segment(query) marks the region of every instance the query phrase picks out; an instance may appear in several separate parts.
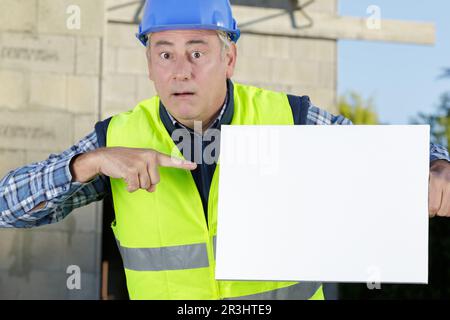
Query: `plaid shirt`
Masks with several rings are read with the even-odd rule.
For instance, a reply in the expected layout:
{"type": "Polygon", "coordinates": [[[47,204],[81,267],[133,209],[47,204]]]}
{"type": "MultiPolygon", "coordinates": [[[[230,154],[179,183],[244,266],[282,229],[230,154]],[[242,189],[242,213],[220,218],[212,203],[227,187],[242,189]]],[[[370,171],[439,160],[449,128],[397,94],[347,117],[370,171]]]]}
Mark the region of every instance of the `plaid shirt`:
{"type": "MultiPolygon", "coordinates": [[[[99,147],[97,136],[94,131],[64,152],[60,154],[51,154],[48,159],[19,168],[8,173],[0,182],[0,227],[29,228],[54,223],[60,221],[76,208],[84,206],[94,201],[98,201],[104,198],[107,193],[107,177],[100,175],[88,183],[73,182],[69,166],[71,160],[75,155],[91,151],[99,147]],[[29,211],[42,202],[47,202],[41,210],[29,211]]],[[[306,125],[352,125],[351,121],[341,115],[335,116],[324,110],[311,106],[308,111],[306,125]]],[[[440,145],[430,144],[430,162],[439,159],[450,161],[448,151],[440,145]]]]}

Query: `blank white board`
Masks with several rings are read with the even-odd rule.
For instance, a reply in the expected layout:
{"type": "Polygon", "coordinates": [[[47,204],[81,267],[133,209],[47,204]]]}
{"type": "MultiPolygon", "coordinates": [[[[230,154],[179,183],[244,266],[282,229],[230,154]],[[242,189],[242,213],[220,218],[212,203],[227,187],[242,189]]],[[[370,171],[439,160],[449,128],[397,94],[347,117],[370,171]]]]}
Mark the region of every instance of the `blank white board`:
{"type": "Polygon", "coordinates": [[[428,283],[428,196],[429,162],[429,125],[393,125],[389,126],[222,126],[221,138],[220,170],[216,251],[216,280],[251,280],[349,282],[428,283]]]}

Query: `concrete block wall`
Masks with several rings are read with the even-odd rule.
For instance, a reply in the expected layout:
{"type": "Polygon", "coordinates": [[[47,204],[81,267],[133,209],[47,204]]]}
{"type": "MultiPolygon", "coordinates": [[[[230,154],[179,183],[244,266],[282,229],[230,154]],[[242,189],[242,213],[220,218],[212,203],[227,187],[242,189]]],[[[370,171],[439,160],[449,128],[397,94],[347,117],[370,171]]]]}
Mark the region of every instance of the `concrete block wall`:
{"type": "MultiPolygon", "coordinates": [[[[148,77],[145,50],[135,37],[137,25],[123,22],[133,21],[138,3],[127,7],[128,0],[1,0],[0,5],[0,179],[12,169],[28,163],[42,161],[51,154],[63,151],[91,131],[96,121],[132,108],[140,101],[157,94],[148,77]],[[74,23],[73,16],[80,11],[80,28],[68,28],[74,23]]],[[[61,223],[31,230],[0,229],[0,299],[20,298],[66,299],[75,298],[99,298],[100,271],[101,202],[76,210],[61,223]],[[68,290],[66,286],[68,265],[79,265],[82,271],[81,290],[68,290]]],[[[234,81],[311,97],[314,104],[333,112],[336,104],[336,41],[294,38],[280,35],[250,34],[244,32],[238,44],[239,56],[234,81]]],[[[313,12],[336,13],[336,0],[317,0],[306,9],[313,12]]],[[[279,8],[283,1],[237,0],[232,2],[237,9],[240,5],[279,8]]]]}
{"type": "Polygon", "coordinates": [[[336,112],[336,41],[326,40],[294,39],[285,37],[244,34],[238,45],[238,57],[236,71],[234,78],[235,81],[298,95],[308,95],[315,105],[332,112],[336,112]]]}
{"type": "MultiPolygon", "coordinates": [[[[238,59],[234,81],[299,95],[309,95],[314,104],[336,114],[337,44],[335,40],[322,40],[297,38],[259,34],[248,34],[244,32],[238,43],[238,59]]],[[[128,5],[126,0],[107,0],[106,5],[112,9],[108,11],[107,39],[105,85],[103,101],[102,117],[107,117],[119,112],[131,109],[141,100],[149,98],[156,93],[147,75],[145,49],[134,36],[138,26],[130,23],[138,10],[138,5],[128,5]]],[[[231,1],[235,9],[239,9],[243,5],[249,9],[246,16],[251,19],[251,7],[285,8],[289,1],[245,0],[231,1]]],[[[308,12],[337,13],[336,0],[317,0],[305,8],[308,12]]],[[[288,14],[285,19],[290,19],[288,14]]]]}
{"type": "MultiPolygon", "coordinates": [[[[2,0],[0,4],[0,177],[4,176],[11,170],[24,164],[42,161],[52,153],[62,152],[91,131],[96,121],[100,118],[102,57],[102,49],[105,31],[105,5],[103,0],[2,0]]],[[[74,298],[95,299],[99,297],[100,276],[101,202],[76,210],[63,221],[54,225],[24,230],[0,229],[0,299],[22,298],[57,299],[69,299],[74,298]],[[81,290],[69,290],[65,284],[69,276],[66,272],[69,265],[78,265],[81,270],[81,290]]]]}
{"type": "MultiPolygon", "coordinates": [[[[244,32],[238,43],[238,61],[234,80],[274,90],[300,95],[308,95],[314,104],[333,113],[337,113],[337,40],[329,40],[299,38],[280,35],[270,35],[262,30],[257,35],[244,32]]],[[[235,7],[235,15],[245,31],[245,24],[250,23],[254,26],[258,26],[257,20],[273,21],[270,17],[274,9],[278,13],[285,9],[284,19],[291,21],[287,10],[291,5],[289,0],[274,1],[266,0],[231,0],[235,7]],[[266,14],[260,15],[261,7],[273,10],[266,14]]],[[[305,5],[304,9],[305,13],[337,14],[337,0],[316,0],[308,5],[309,1],[297,1],[299,5],[305,5]]],[[[304,18],[296,21],[298,26],[308,25],[308,21],[304,18]]],[[[271,30],[276,30],[276,24],[271,30]]]]}
{"type": "Polygon", "coordinates": [[[106,118],[117,113],[132,109],[136,105],[141,101],[150,98],[156,94],[153,84],[148,78],[147,63],[145,52],[145,47],[134,37],[137,29],[137,25],[109,23],[107,25],[107,47],[105,57],[105,77],[102,114],[102,118],[106,118]]]}

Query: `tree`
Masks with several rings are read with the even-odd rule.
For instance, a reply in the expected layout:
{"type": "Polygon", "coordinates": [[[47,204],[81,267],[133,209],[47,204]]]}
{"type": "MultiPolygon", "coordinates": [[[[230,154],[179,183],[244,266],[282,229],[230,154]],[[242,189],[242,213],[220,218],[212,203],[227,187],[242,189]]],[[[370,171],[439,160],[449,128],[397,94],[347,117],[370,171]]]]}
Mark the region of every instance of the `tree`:
{"type": "Polygon", "coordinates": [[[373,97],[366,100],[361,97],[360,95],[355,92],[351,92],[339,98],[338,109],[340,114],[349,119],[355,124],[359,124],[374,125],[379,123],[377,114],[374,110],[374,106],[373,97]]]}
{"type": "Polygon", "coordinates": [[[450,68],[445,68],[439,78],[450,78],[450,68]]]}
{"type": "MultiPolygon", "coordinates": [[[[441,94],[439,105],[437,107],[436,113],[432,114],[419,113],[418,117],[412,119],[412,124],[430,124],[431,138],[434,143],[437,143],[447,147],[450,146],[450,91],[441,94]]],[[[450,68],[444,70],[443,74],[439,78],[450,78],[450,68]]]]}

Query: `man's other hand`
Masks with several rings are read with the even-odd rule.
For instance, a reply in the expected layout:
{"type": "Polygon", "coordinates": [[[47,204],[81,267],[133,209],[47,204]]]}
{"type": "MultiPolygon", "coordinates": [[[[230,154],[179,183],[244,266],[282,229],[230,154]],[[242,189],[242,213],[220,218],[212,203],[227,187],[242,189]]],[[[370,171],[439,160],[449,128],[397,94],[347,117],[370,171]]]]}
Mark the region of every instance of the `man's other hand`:
{"type": "Polygon", "coordinates": [[[443,160],[437,160],[432,162],[430,169],[429,184],[429,213],[430,217],[439,216],[446,217],[450,217],[450,162],[443,160]]]}

